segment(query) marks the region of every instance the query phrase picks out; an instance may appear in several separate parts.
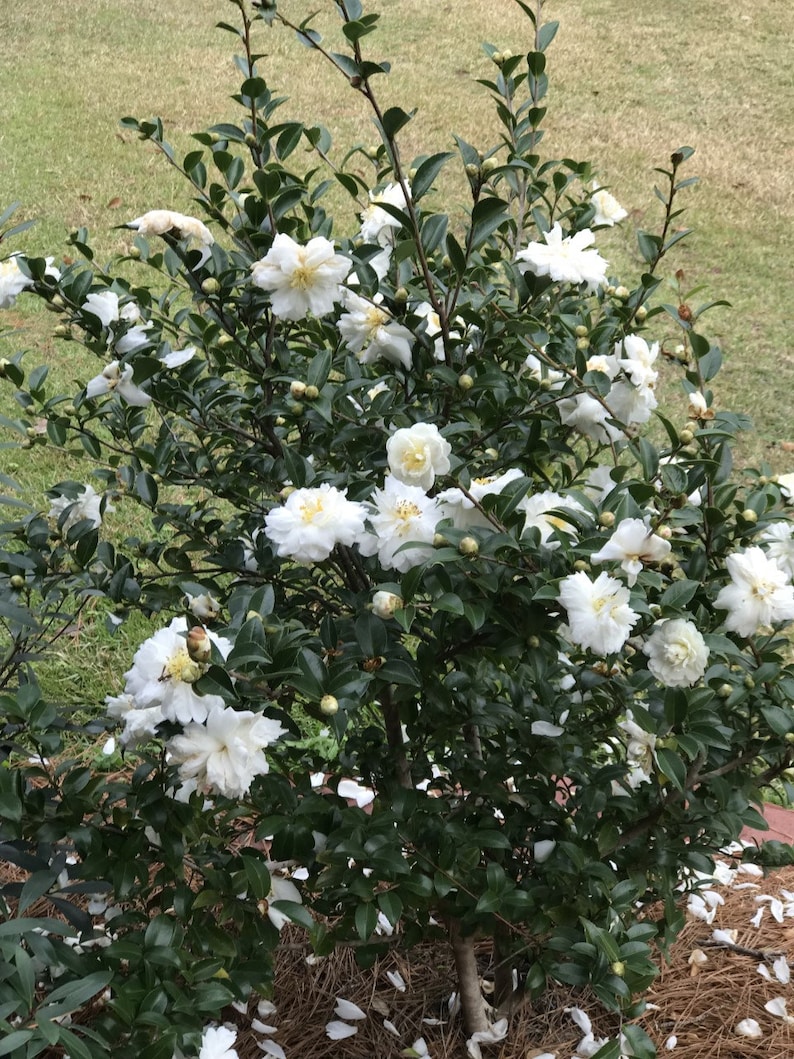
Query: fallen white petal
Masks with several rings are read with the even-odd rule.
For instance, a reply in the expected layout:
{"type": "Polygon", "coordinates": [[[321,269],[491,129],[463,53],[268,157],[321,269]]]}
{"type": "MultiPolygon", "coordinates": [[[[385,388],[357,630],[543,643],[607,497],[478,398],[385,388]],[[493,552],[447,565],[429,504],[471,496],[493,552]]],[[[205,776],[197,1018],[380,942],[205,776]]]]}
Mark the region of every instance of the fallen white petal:
{"type": "Polygon", "coordinates": [[[386,1030],[396,1037],[400,1037],[400,1034],[396,1027],[392,1022],[387,1019],[383,1019],[383,1025],[386,1030]]]}
{"type": "Polygon", "coordinates": [[[401,992],[405,992],[407,988],[406,983],[402,976],[399,972],[389,971],[385,975],[394,988],[401,992]]]}
{"type": "Polygon", "coordinates": [[[729,930],[717,929],[713,931],[712,939],[719,944],[724,944],[731,945],[735,944],[738,937],[738,930],[734,929],[729,930]]]}
{"type": "Polygon", "coordinates": [[[781,956],[773,962],[772,969],[777,980],[784,985],[790,982],[791,975],[789,965],[785,956],[781,956]]]}
{"type": "Polygon", "coordinates": [[[769,970],[766,964],[759,964],[757,968],[758,973],[767,980],[771,982],[773,980],[772,975],[769,970]]]}
{"type": "Polygon", "coordinates": [[[787,1014],[787,1001],[782,997],[777,997],[768,1001],[764,1006],[766,1011],[776,1017],[782,1018],[788,1023],[794,1023],[794,1017],[787,1014]]]}
{"type": "Polygon", "coordinates": [[[677,1037],[674,1035],[669,1036],[665,1043],[665,1048],[670,1051],[674,1050],[677,1045],[677,1037]]]}
{"type": "Polygon", "coordinates": [[[764,907],[760,906],[757,911],[750,921],[753,926],[757,929],[760,925],[762,918],[764,914],[764,907]]]}
{"type": "Polygon", "coordinates": [[[592,1034],[592,1023],[587,1014],[581,1009],[577,1007],[565,1008],[566,1013],[570,1014],[572,1020],[584,1035],[592,1034]]]}
{"type": "Polygon", "coordinates": [[[764,1035],[759,1024],[756,1020],[749,1018],[740,1021],[735,1028],[735,1034],[754,1039],[758,1039],[764,1035]]]}
{"type": "Polygon", "coordinates": [[[366,1014],[360,1007],[345,999],[337,997],[336,1005],[333,1012],[341,1019],[354,1020],[366,1019],[366,1014]]]}
{"type": "Polygon", "coordinates": [[[272,1040],[268,1040],[258,1042],[258,1047],[266,1054],[273,1057],[273,1059],[286,1059],[286,1054],[281,1046],[276,1042],[272,1040]]]}
{"type": "Polygon", "coordinates": [[[331,1040],[341,1040],[353,1036],[358,1032],[358,1028],[341,1021],[331,1020],[325,1027],[327,1037],[331,1040]]]}
{"type": "Polygon", "coordinates": [[[277,1026],[267,1024],[258,1019],[253,1019],[251,1022],[251,1028],[254,1032],[269,1035],[277,1033],[277,1026]]]}

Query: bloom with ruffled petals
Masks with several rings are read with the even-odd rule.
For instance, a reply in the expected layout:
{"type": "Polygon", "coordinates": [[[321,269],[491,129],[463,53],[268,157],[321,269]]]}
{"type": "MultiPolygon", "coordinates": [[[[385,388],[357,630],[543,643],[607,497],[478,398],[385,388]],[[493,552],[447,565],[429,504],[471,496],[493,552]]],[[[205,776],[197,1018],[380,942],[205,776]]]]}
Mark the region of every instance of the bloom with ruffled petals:
{"type": "Polygon", "coordinates": [[[790,579],[794,577],[794,523],[779,521],[769,524],[760,536],[759,540],[765,545],[766,554],[777,563],[790,579]]]}
{"type": "MultiPolygon", "coordinates": [[[[91,485],[86,484],[74,499],[67,496],[60,496],[52,501],[48,517],[57,518],[69,508],[69,512],[63,524],[63,528],[66,532],[82,520],[88,520],[94,528],[98,528],[102,522],[102,513],[101,509],[102,495],[96,493],[91,485]]],[[[114,511],[113,506],[107,505],[105,510],[114,511]]]]}
{"type": "Polygon", "coordinates": [[[364,534],[364,521],[367,512],[365,505],[347,500],[346,493],[324,483],[319,487],[298,489],[291,493],[284,505],[272,509],[265,518],[264,533],[275,546],[278,556],[302,562],[320,562],[327,558],[337,544],[352,546],[364,534]]]}
{"type": "Polygon", "coordinates": [[[401,226],[400,220],[381,206],[382,202],[404,211],[406,207],[406,199],[402,186],[398,183],[390,183],[382,191],[369,191],[370,205],[361,213],[361,224],[360,237],[367,243],[374,243],[384,247],[393,245],[395,233],[401,226]]]}
{"type": "Polygon", "coordinates": [[[664,559],[671,551],[670,543],[651,531],[648,518],[644,519],[623,519],[618,525],[609,540],[599,551],[592,554],[591,561],[597,563],[613,560],[620,560],[621,569],[627,574],[629,587],[634,585],[645,563],[656,563],[664,559]]]}
{"type": "Polygon", "coordinates": [[[198,1059],[238,1059],[238,1053],[233,1046],[238,1032],[223,1025],[217,1027],[208,1027],[203,1031],[201,1044],[198,1059]]]}
{"type": "Polygon", "coordinates": [[[590,249],[596,238],[588,228],[564,238],[560,223],[555,223],[552,229],[544,234],[544,242],[532,242],[515,256],[521,272],[529,271],[538,276],[549,276],[553,281],[577,284],[585,283],[590,292],[605,283],[608,264],[595,249],[590,249]]]}
{"type": "Polygon", "coordinates": [[[450,469],[449,456],[452,448],[434,424],[420,422],[408,428],[398,429],[387,441],[387,454],[390,471],[394,477],[407,485],[417,486],[426,492],[432,487],[437,476],[446,474],[450,469]]]}
{"type": "MultiPolygon", "coordinates": [[[[186,618],[179,617],[172,620],[169,626],[159,630],[139,647],[133,659],[132,667],[125,675],[125,692],[133,696],[139,709],[159,705],[165,719],[184,724],[204,721],[210,710],[224,705],[222,698],[214,695],[198,695],[192,686],[204,671],[204,667],[189,656],[186,635],[188,631],[186,618]]],[[[208,630],[203,630],[225,659],[232,647],[230,641],[208,630]]]]}
{"type": "Polygon", "coordinates": [[[623,646],[640,616],[629,607],[630,595],[628,589],[615,579],[603,572],[592,582],[585,572],[579,570],[563,579],[560,585],[559,600],[567,612],[571,641],[584,648],[588,648],[599,654],[609,654],[619,651],[623,646]]]}
{"type": "Polygon", "coordinates": [[[686,687],[694,684],[703,677],[708,664],[709,652],[702,635],[693,622],[683,619],[670,619],[655,623],[651,635],[642,648],[648,659],[648,669],[665,687],[686,687]]]}
{"type": "Polygon", "coordinates": [[[597,226],[612,226],[628,216],[627,212],[618,202],[613,195],[604,188],[600,188],[597,182],[594,181],[591,202],[596,211],[592,223],[597,226]]]}
{"type": "Polygon", "coordinates": [[[414,336],[408,328],[394,320],[390,314],[379,306],[383,296],[377,295],[374,300],[367,300],[352,292],[346,292],[344,303],[347,311],[339,317],[338,328],[348,349],[352,351],[361,363],[368,364],[380,359],[399,364],[407,370],[411,367],[414,336]]]}
{"type": "Polygon", "coordinates": [[[127,227],[136,231],[143,236],[160,236],[169,235],[178,240],[189,243],[194,239],[200,245],[201,259],[200,264],[204,263],[210,255],[214,239],[206,225],[196,218],[169,210],[152,210],[126,224],[127,227]]]}
{"type": "Polygon", "coordinates": [[[274,315],[282,319],[297,321],[305,318],[309,313],[321,317],[333,311],[334,304],[342,299],[342,285],[351,269],[350,259],[336,253],[333,243],[323,237],[314,237],[305,245],[299,244],[288,235],[279,232],[275,237],[272,245],[266,256],[252,266],[252,280],[255,285],[271,293],[271,308],[274,315]]]}
{"type": "Polygon", "coordinates": [[[427,559],[432,553],[432,545],[436,526],[440,518],[440,511],[436,500],[429,497],[418,487],[405,485],[392,476],[387,476],[382,490],[376,489],[372,495],[373,511],[367,518],[374,533],[359,539],[359,547],[364,555],[376,554],[383,569],[394,569],[404,573],[427,559]],[[409,541],[416,547],[403,548],[409,541]]]}
{"type": "Polygon", "coordinates": [[[229,798],[241,797],[247,794],[255,777],[266,774],[269,768],[263,750],[286,732],[277,721],[256,713],[215,706],[208,714],[204,724],[194,722],[186,726],[183,733],[172,738],[167,745],[171,758],[179,767],[179,774],[182,780],[196,779],[199,789],[207,793],[216,793],[229,798]]]}
{"type": "Polygon", "coordinates": [[[457,485],[439,493],[436,499],[441,506],[441,518],[450,518],[457,529],[484,528],[493,528],[492,524],[476,505],[486,496],[501,494],[509,483],[523,476],[522,470],[511,468],[501,474],[472,478],[467,490],[468,497],[457,485]]]}
{"type": "Polygon", "coordinates": [[[540,546],[550,551],[558,548],[560,543],[555,534],[560,532],[574,538],[577,534],[577,526],[556,512],[568,510],[573,513],[585,514],[585,509],[577,501],[550,490],[547,490],[525,498],[518,507],[525,514],[525,522],[522,535],[534,528],[540,530],[540,546]]]}
{"type": "Polygon", "coordinates": [[[755,546],[727,556],[726,566],[732,582],[721,589],[715,601],[715,607],[728,611],[725,621],[725,628],[744,636],[751,636],[761,627],[794,618],[794,589],[787,575],[773,559],[768,557],[761,548],[755,546]]]}

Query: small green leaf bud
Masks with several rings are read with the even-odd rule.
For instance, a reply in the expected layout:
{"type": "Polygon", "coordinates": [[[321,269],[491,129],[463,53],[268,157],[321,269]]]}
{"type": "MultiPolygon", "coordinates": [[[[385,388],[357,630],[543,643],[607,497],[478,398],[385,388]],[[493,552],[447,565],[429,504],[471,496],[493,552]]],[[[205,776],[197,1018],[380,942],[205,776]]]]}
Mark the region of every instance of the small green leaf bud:
{"type": "Polygon", "coordinates": [[[213,277],[207,277],[201,284],[201,288],[202,292],[208,295],[216,294],[220,290],[220,286],[217,280],[213,277]]]}
{"type": "Polygon", "coordinates": [[[34,438],[38,436],[38,431],[33,427],[26,428],[26,433],[29,438],[34,438]]]}
{"type": "Polygon", "coordinates": [[[307,388],[305,383],[299,380],[293,380],[290,385],[290,395],[297,400],[303,397],[306,393],[307,388]]]}
{"type": "Polygon", "coordinates": [[[499,161],[494,157],[489,157],[484,160],[482,164],[482,172],[488,174],[493,172],[499,165],[499,161]]]}
{"type": "Polygon", "coordinates": [[[29,439],[25,439],[20,443],[20,447],[24,449],[29,449],[33,447],[33,441],[29,439]]]}
{"type": "Polygon", "coordinates": [[[442,258],[442,266],[445,268],[451,268],[452,264],[451,258],[445,254],[442,258]]]}
{"type": "Polygon", "coordinates": [[[741,512],[740,517],[743,521],[752,524],[758,523],[758,514],[753,509],[746,508],[741,512]]]}
{"type": "Polygon", "coordinates": [[[589,339],[585,337],[577,338],[576,344],[576,348],[581,351],[587,350],[590,344],[589,339]]]}
{"type": "Polygon", "coordinates": [[[729,698],[733,692],[733,688],[730,684],[724,683],[719,688],[717,692],[719,697],[725,699],[729,698]]]}
{"type": "Polygon", "coordinates": [[[462,555],[469,556],[474,556],[478,554],[479,550],[479,544],[475,538],[468,536],[463,538],[462,538],[458,545],[458,549],[462,555]]]}
{"type": "Polygon", "coordinates": [[[73,403],[69,403],[64,405],[62,409],[63,414],[70,417],[77,415],[77,410],[73,403]]]}
{"type": "Polygon", "coordinates": [[[613,973],[617,976],[622,978],[625,974],[626,968],[623,962],[618,960],[611,964],[611,969],[613,973]]]}
{"type": "Polygon", "coordinates": [[[473,387],[474,381],[471,375],[464,373],[458,377],[458,385],[462,390],[467,391],[473,387]]]}
{"type": "Polygon", "coordinates": [[[598,519],[599,525],[605,528],[612,528],[615,523],[615,516],[613,512],[609,511],[605,511],[600,514],[598,519]]]}
{"type": "Polygon", "coordinates": [[[246,133],[244,138],[245,142],[249,147],[253,147],[257,145],[257,137],[251,132],[246,133]]]}
{"type": "Polygon", "coordinates": [[[23,576],[19,575],[13,575],[10,579],[10,584],[13,589],[20,589],[24,588],[25,580],[23,576]]]}
{"type": "Polygon", "coordinates": [[[694,435],[693,431],[688,428],[684,428],[684,429],[680,431],[678,436],[681,444],[686,445],[690,444],[694,439],[694,435]]]}
{"type": "Polygon", "coordinates": [[[378,145],[371,145],[366,148],[364,152],[367,158],[374,160],[378,159],[379,149],[380,149],[378,145]]]}
{"type": "Polygon", "coordinates": [[[337,698],[329,694],[325,694],[320,701],[320,709],[323,714],[327,716],[333,716],[339,711],[339,704],[337,698]]]}
{"type": "Polygon", "coordinates": [[[293,402],[290,406],[289,410],[297,417],[301,416],[304,411],[304,405],[299,402],[293,402]]]}
{"type": "Polygon", "coordinates": [[[407,302],[408,298],[408,290],[404,287],[400,287],[395,290],[394,295],[394,301],[403,304],[407,302]]]}
{"type": "Polygon", "coordinates": [[[753,690],[756,686],[753,678],[749,674],[743,679],[744,687],[748,690],[753,690]]]}
{"type": "Polygon", "coordinates": [[[473,179],[477,178],[480,174],[480,166],[473,163],[470,163],[465,166],[465,170],[468,176],[473,179]]]}
{"type": "Polygon", "coordinates": [[[580,324],[576,326],[575,331],[575,335],[579,338],[585,337],[589,334],[588,329],[586,326],[580,324]]]}
{"type": "Polygon", "coordinates": [[[531,635],[527,640],[527,646],[533,649],[538,649],[540,646],[540,639],[536,635],[531,635]]]}
{"type": "Polygon", "coordinates": [[[310,401],[314,401],[318,399],[320,395],[320,392],[317,386],[312,385],[308,385],[305,390],[305,396],[306,400],[310,401]]]}

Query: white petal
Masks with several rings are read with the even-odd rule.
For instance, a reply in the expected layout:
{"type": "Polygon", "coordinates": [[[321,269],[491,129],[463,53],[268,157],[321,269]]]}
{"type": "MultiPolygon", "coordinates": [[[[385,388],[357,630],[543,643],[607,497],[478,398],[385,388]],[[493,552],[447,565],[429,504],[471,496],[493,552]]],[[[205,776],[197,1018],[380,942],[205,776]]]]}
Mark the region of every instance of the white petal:
{"type": "Polygon", "coordinates": [[[764,1006],[765,1010],[774,1016],[786,1019],[788,1016],[786,1008],[787,1008],[787,1001],[782,997],[776,997],[766,1002],[764,1006]]]}
{"type": "Polygon", "coordinates": [[[749,1018],[740,1021],[735,1028],[735,1034],[755,1039],[762,1037],[763,1033],[759,1024],[756,1020],[749,1018]]]}
{"type": "Polygon", "coordinates": [[[357,1020],[366,1019],[366,1013],[359,1007],[353,1003],[343,998],[338,998],[333,1012],[341,1019],[357,1020]]]}
{"type": "Polygon", "coordinates": [[[110,737],[104,744],[102,750],[102,755],[110,756],[114,753],[116,744],[114,737],[110,737]]]}
{"type": "Polygon", "coordinates": [[[757,911],[750,921],[753,926],[757,929],[760,925],[764,912],[764,907],[760,906],[757,911]]]}
{"type": "Polygon", "coordinates": [[[768,967],[764,964],[759,964],[757,968],[758,973],[767,980],[771,982],[773,979],[768,967]]]}
{"type": "Polygon", "coordinates": [[[392,1022],[387,1019],[383,1019],[383,1024],[384,1028],[394,1036],[399,1038],[400,1034],[396,1027],[392,1022]]]}
{"type": "Polygon", "coordinates": [[[587,1014],[581,1009],[577,1007],[573,1007],[565,1010],[571,1017],[577,1027],[581,1030],[583,1034],[588,1035],[592,1033],[592,1023],[587,1014]]]}
{"type": "Polygon", "coordinates": [[[353,1036],[358,1032],[358,1028],[337,1020],[331,1020],[325,1027],[327,1037],[331,1040],[341,1040],[353,1036]]]}
{"type": "Polygon", "coordinates": [[[677,1037],[674,1035],[669,1036],[665,1043],[665,1048],[670,1051],[674,1050],[677,1044],[677,1037]]]}
{"type": "Polygon", "coordinates": [[[781,956],[773,962],[773,971],[778,981],[782,984],[788,984],[791,977],[790,968],[785,956],[781,956]]]}
{"type": "Polygon", "coordinates": [[[259,1048],[266,1054],[271,1056],[275,1059],[286,1059],[286,1054],[281,1046],[277,1042],[270,1040],[258,1042],[259,1048]]]}
{"type": "Polygon", "coordinates": [[[738,936],[738,931],[734,929],[728,930],[717,929],[713,931],[712,938],[717,944],[733,945],[735,944],[738,936]]]}
{"type": "Polygon", "coordinates": [[[401,992],[405,992],[407,987],[404,979],[399,972],[387,971],[386,976],[389,981],[394,987],[396,989],[401,992]]]}

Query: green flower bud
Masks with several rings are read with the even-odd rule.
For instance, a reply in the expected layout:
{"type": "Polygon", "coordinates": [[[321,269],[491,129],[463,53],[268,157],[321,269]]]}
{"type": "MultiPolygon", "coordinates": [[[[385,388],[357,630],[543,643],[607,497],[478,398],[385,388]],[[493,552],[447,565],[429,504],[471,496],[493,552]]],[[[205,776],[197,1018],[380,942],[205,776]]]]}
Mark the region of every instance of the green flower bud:
{"type": "Polygon", "coordinates": [[[616,522],[614,513],[610,511],[605,511],[600,514],[598,519],[599,525],[605,528],[612,528],[616,522]]]}
{"type": "Polygon", "coordinates": [[[575,335],[580,338],[587,336],[589,332],[587,327],[583,325],[577,325],[575,329],[575,335]]]}
{"type": "Polygon", "coordinates": [[[23,576],[19,575],[13,575],[10,579],[10,583],[11,587],[18,590],[24,588],[25,584],[25,580],[23,576]]]}
{"type": "Polygon", "coordinates": [[[640,305],[637,309],[635,313],[635,318],[638,323],[642,323],[646,320],[648,313],[648,308],[644,305],[640,305]]]}
{"type": "Polygon", "coordinates": [[[306,393],[307,388],[305,383],[299,380],[293,380],[290,385],[290,393],[293,398],[298,399],[302,398],[306,393]]]}
{"type": "Polygon", "coordinates": [[[465,374],[460,375],[458,379],[458,385],[462,390],[467,391],[473,387],[474,381],[471,375],[463,373],[465,374]]]}
{"type": "Polygon", "coordinates": [[[758,514],[753,509],[746,508],[741,512],[740,517],[742,521],[752,524],[758,523],[758,514]]]}
{"type": "Polygon", "coordinates": [[[333,716],[339,711],[339,704],[337,698],[329,694],[325,694],[320,701],[320,709],[323,714],[327,716],[333,716]]]}
{"type": "Polygon", "coordinates": [[[207,277],[201,284],[201,290],[208,295],[216,294],[220,290],[220,286],[217,280],[212,277],[207,277]]]}
{"type": "Polygon", "coordinates": [[[306,400],[313,401],[317,400],[320,395],[320,391],[316,386],[312,385],[308,385],[305,390],[305,396],[306,400]]]}
{"type": "Polygon", "coordinates": [[[479,544],[475,538],[468,536],[463,538],[462,538],[458,545],[458,549],[462,555],[469,556],[474,556],[478,554],[479,550],[479,544]]]}

